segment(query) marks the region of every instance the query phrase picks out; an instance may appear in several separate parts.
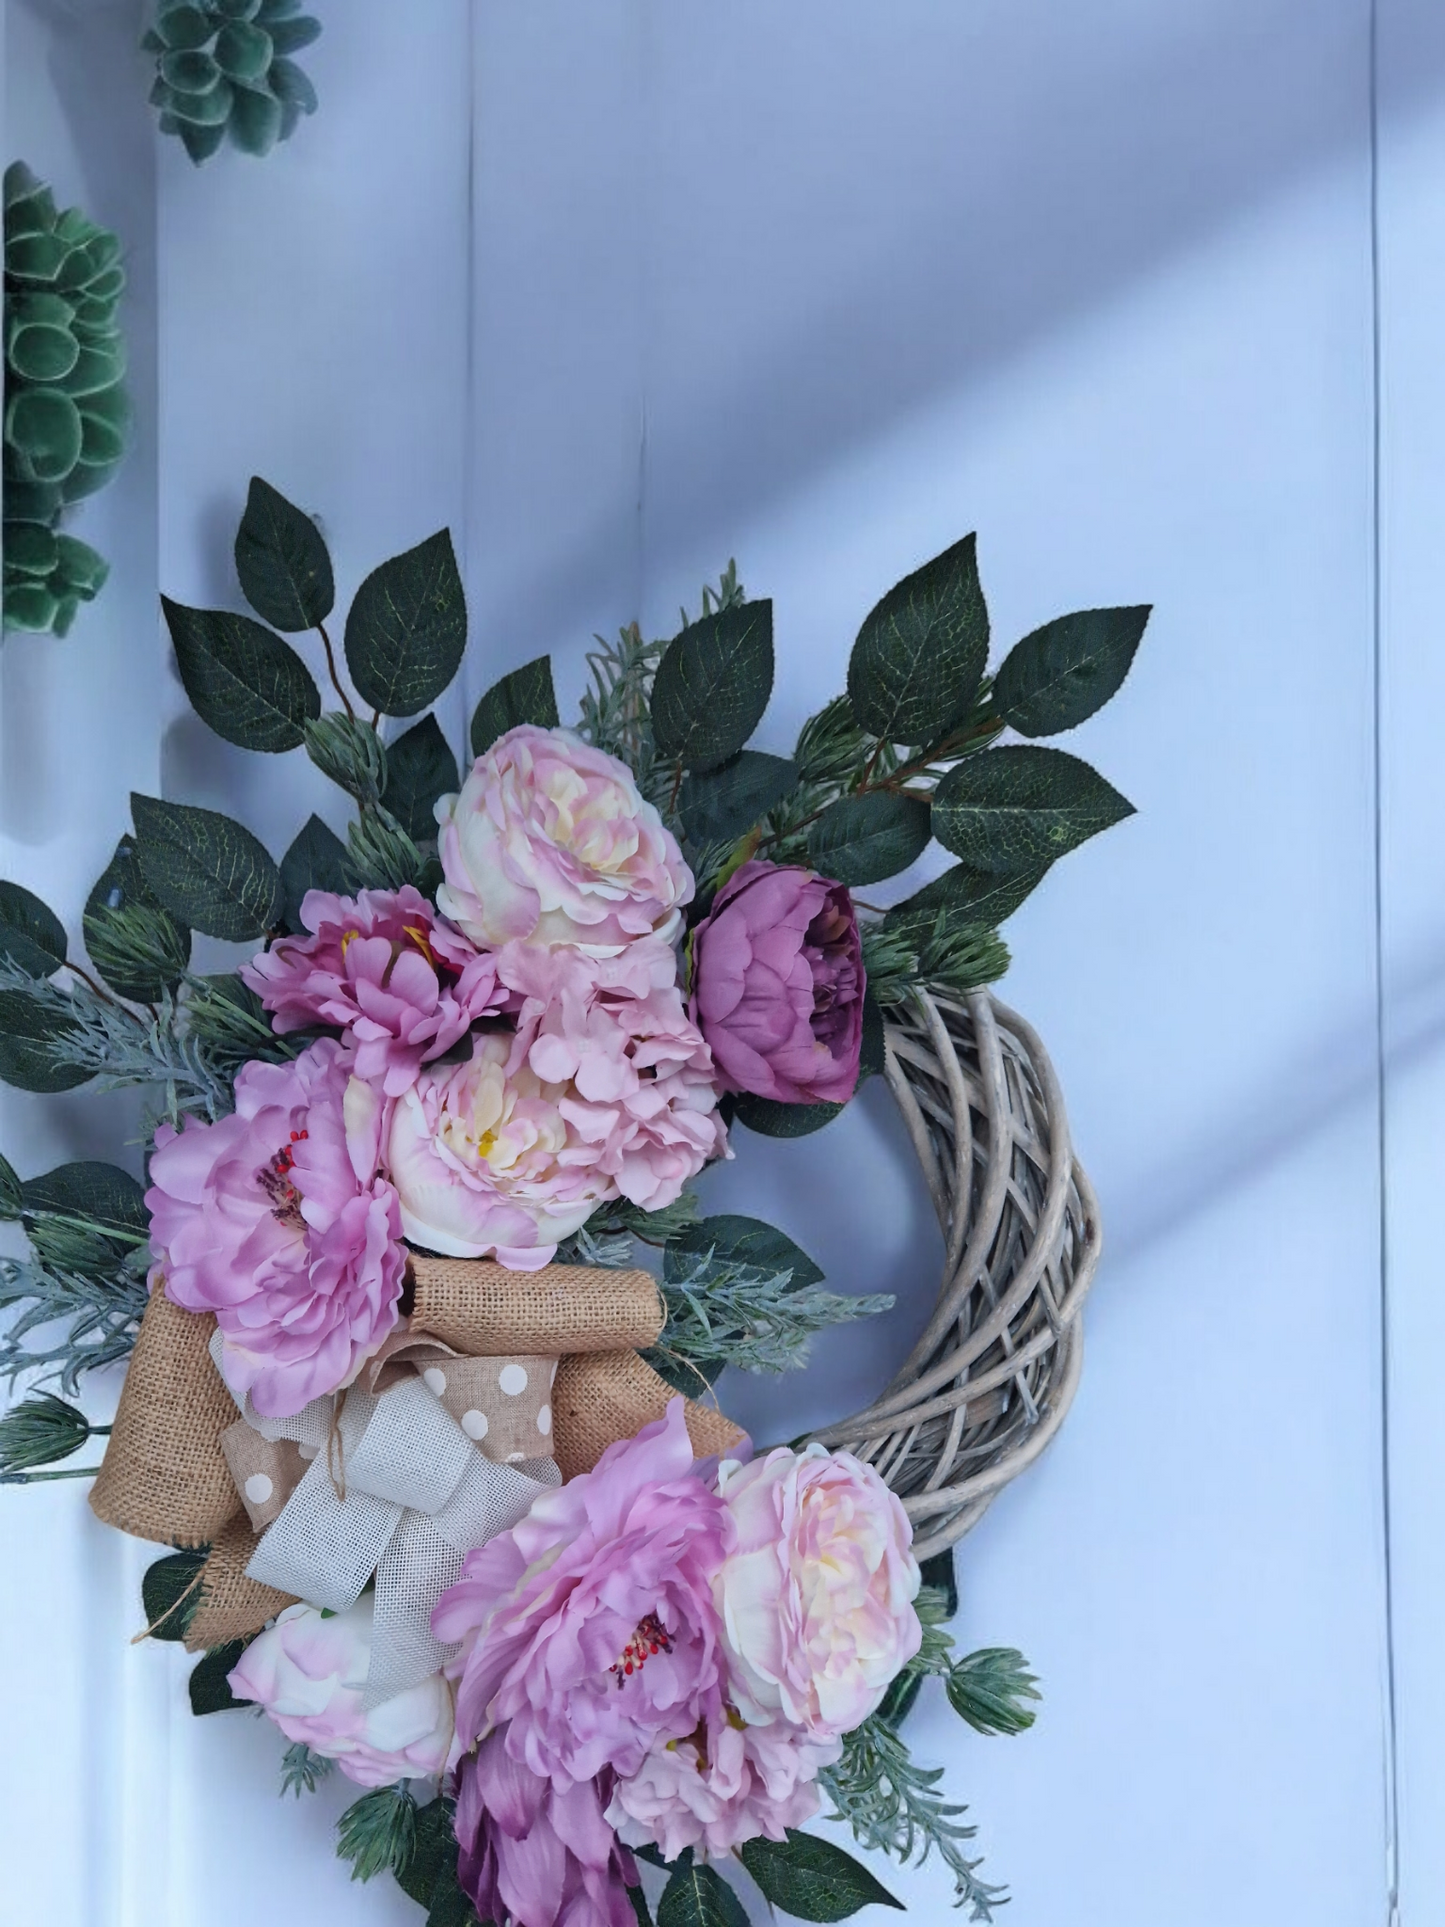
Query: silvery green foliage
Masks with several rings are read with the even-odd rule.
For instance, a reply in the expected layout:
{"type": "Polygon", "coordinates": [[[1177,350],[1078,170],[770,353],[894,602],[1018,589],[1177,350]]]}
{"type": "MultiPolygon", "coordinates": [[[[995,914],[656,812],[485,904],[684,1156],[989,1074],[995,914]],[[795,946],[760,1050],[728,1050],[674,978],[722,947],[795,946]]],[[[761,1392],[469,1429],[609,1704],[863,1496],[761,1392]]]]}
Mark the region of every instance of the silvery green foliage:
{"type": "Polygon", "coordinates": [[[885,1294],[846,1296],[827,1291],[815,1282],[794,1287],[792,1270],[775,1271],[743,1263],[720,1261],[709,1251],[688,1262],[674,1263],[662,1287],[668,1317],[659,1353],[699,1365],[718,1360],[752,1373],[782,1373],[806,1366],[812,1337],[831,1326],[877,1315],[892,1308],[895,1298],[885,1294]]]}
{"type": "Polygon", "coordinates": [[[125,449],[131,415],[124,387],[125,348],[118,321],[118,303],[125,284],[119,239],[73,208],[58,212],[53,195],[21,162],[13,163],[5,172],[4,628],[64,636],[83,602],[95,598],[109,570],[100,554],[60,529],[64,511],[108,482],[125,449]]]}
{"type": "Polygon", "coordinates": [[[228,138],[244,153],[261,156],[294,132],[302,117],[315,111],[318,99],[311,80],[291,56],[319,37],[321,23],[302,12],[300,0],[159,0],[153,24],[141,44],[156,56],[157,76],[151,95],[162,132],[178,136],[197,165],[215,154],[228,138]]]}
{"type": "Polygon", "coordinates": [[[85,1269],[44,1258],[36,1251],[21,1259],[0,1258],[0,1312],[14,1313],[0,1342],[0,1376],[11,1382],[23,1372],[57,1379],[63,1391],[74,1396],[82,1372],[127,1358],[147,1299],[148,1250],[143,1244],[124,1251],[115,1248],[105,1259],[98,1252],[85,1269]],[[31,1346],[30,1334],[63,1325],[63,1332],[31,1346]]]}
{"type": "Polygon", "coordinates": [[[294,1742],[286,1748],[282,1761],[281,1794],[291,1793],[299,1798],[302,1792],[314,1792],[321,1781],[331,1774],[335,1766],[334,1760],[315,1752],[304,1742],[294,1742]]]}

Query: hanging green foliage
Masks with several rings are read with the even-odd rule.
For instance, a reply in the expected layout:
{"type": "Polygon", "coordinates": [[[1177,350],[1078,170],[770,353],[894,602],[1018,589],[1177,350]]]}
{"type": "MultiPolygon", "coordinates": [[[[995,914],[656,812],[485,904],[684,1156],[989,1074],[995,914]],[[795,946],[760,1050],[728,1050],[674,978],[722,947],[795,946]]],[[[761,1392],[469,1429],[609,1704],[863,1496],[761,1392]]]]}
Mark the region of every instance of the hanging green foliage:
{"type": "Polygon", "coordinates": [[[93,599],[105,581],[109,566],[99,554],[60,527],[66,509],[108,482],[125,450],[130,410],[124,386],[125,349],[117,312],[125,281],[119,239],[77,209],[57,210],[51,190],[18,161],[4,173],[4,315],[5,363],[3,500],[4,535],[3,628],[66,635],[81,602],[93,599]]]}
{"type": "Polygon", "coordinates": [[[153,27],[144,35],[143,46],[157,57],[157,77],[151,93],[162,132],[179,137],[193,162],[199,164],[216,153],[228,138],[244,153],[261,156],[292,135],[302,116],[314,113],[318,100],[311,80],[291,56],[314,41],[322,31],[319,21],[301,11],[301,0],[158,0],[153,27]]]}

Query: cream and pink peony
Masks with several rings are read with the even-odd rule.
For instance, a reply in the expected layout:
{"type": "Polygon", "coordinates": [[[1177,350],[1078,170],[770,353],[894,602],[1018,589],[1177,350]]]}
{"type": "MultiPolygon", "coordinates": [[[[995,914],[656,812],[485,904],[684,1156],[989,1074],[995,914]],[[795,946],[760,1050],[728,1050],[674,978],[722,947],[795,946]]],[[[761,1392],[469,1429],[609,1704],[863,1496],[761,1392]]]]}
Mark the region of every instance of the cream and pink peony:
{"type": "Polygon", "coordinates": [[[693,878],[655,807],[642,797],[630,769],[569,731],[524,725],[507,732],[474,764],[459,794],[442,798],[437,807],[440,857],[445,879],[436,896],[440,909],[481,947],[496,948],[514,940],[584,946],[594,951],[615,952],[640,937],[655,934],[670,942],[680,931],[682,909],[693,897],[693,878]]]}
{"type": "Polygon", "coordinates": [[[223,1340],[224,1377],[238,1397],[248,1392],[258,1412],[268,1417],[292,1416],[314,1398],[346,1385],[395,1325],[405,1263],[397,1194],[372,1161],[354,1164],[344,1120],[344,1097],[353,1072],[343,1046],[327,1038],[287,1064],[249,1063],[236,1078],[236,1112],[209,1124],[189,1118],[179,1133],[165,1125],[157,1133],[146,1201],[158,1274],[170,1299],[189,1310],[215,1313],[223,1340]]]}
{"type": "Polygon", "coordinates": [[[447,1682],[439,1673],[367,1710],[363,1702],[371,1652],[372,1595],[366,1594],[346,1612],[324,1615],[311,1605],[299,1604],[286,1608],[272,1626],[251,1642],[227,1678],[235,1697],[258,1704],[292,1742],[304,1742],[313,1752],[335,1760],[343,1773],[363,1787],[383,1787],[403,1778],[441,1775],[446,1765],[453,1734],[452,1699],[447,1682]]]}

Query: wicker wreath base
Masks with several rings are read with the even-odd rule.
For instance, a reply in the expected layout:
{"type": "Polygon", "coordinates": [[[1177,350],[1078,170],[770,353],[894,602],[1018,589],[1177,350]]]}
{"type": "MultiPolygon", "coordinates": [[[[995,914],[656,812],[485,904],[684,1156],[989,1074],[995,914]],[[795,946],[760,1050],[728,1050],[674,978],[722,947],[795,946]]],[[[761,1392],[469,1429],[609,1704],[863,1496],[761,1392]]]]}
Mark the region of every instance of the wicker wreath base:
{"type": "Polygon", "coordinates": [[[984,992],[960,1003],[921,992],[887,1028],[885,1072],[923,1170],[947,1249],[936,1310],[901,1369],[871,1407],[811,1435],[873,1464],[902,1499],[915,1528],[915,1554],[922,1560],[944,1550],[974,1526],[999,1491],[1038,1457],[1058,1430],[1073,1399],[1082,1367],[1081,1309],[1101,1252],[1097,1200],[1073,1154],[1060,1084],[1038,1036],[1022,1019],[984,992]]]}

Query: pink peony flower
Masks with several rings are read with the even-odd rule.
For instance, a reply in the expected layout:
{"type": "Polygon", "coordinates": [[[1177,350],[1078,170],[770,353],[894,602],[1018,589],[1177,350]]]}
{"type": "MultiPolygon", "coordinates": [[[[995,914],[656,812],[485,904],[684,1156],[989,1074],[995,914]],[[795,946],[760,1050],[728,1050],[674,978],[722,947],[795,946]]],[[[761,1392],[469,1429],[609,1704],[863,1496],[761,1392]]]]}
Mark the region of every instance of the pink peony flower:
{"type": "Polygon", "coordinates": [[[721,1655],[712,1581],[729,1543],[727,1515],[715,1492],[696,1475],[681,1399],[675,1399],[664,1418],[606,1451],[594,1470],[539,1498],[523,1521],[467,1556],[461,1578],[441,1597],[431,1620],[438,1639],[463,1645],[449,1671],[458,1679],[457,1730],[461,1747],[505,1727],[505,1751],[518,1765],[564,1789],[607,1771],[635,1775],[655,1743],[686,1736],[721,1710],[721,1655]]]}
{"type": "Polygon", "coordinates": [[[271,1418],[293,1415],[312,1399],[348,1383],[395,1324],[405,1261],[396,1193],[369,1162],[353,1167],[342,1114],[351,1061],[339,1043],[324,1039],[287,1064],[249,1063],[236,1078],[236,1112],[209,1125],[189,1118],[179,1133],[164,1125],[157,1133],[146,1203],[152,1222],[152,1246],[170,1299],[191,1311],[215,1311],[224,1342],[225,1377],[238,1396],[249,1391],[258,1412],[271,1418]]]}
{"type": "Polygon", "coordinates": [[[325,1616],[315,1607],[299,1603],[284,1610],[274,1624],[250,1643],[227,1678],[235,1697],[259,1704],[290,1741],[306,1743],[314,1752],[335,1760],[347,1777],[365,1787],[387,1786],[404,1777],[440,1776],[446,1764],[453,1728],[451,1690],[439,1673],[368,1710],[363,1707],[363,1693],[370,1664],[373,1600],[368,1593],[346,1612],[325,1616]]]}
{"type": "Polygon", "coordinates": [[[638,937],[655,933],[670,941],[680,929],[682,908],[692,897],[695,884],[675,841],[625,765],[566,730],[523,725],[506,733],[475,763],[459,794],[438,802],[439,852],[446,881],[438,892],[438,906],[480,946],[497,947],[511,940],[580,945],[602,953],[614,952],[638,937]]]}
{"type": "Polygon", "coordinates": [[[480,1035],[465,1065],[424,1070],[380,1127],[385,1133],[385,1162],[399,1193],[403,1228],[416,1243],[451,1256],[493,1255],[516,1269],[540,1268],[601,1203],[623,1195],[650,1211],[673,1201],[708,1160],[727,1151],[707,1047],[687,1016],[675,982],[675,960],[667,944],[643,938],[611,960],[519,943],[497,955],[498,980],[520,1002],[515,1035],[480,1035]]]}
{"type": "Polygon", "coordinates": [[[714,1594],[724,1627],[731,1697],[747,1721],[762,1726],[782,1719],[818,1738],[832,1738],[853,1730],[877,1707],[894,1677],[921,1646],[921,1627],[913,1605],[921,1578],[911,1550],[912,1530],[903,1506],[870,1466],[812,1443],[800,1454],[783,1447],[746,1466],[724,1463],[718,1485],[735,1529],[735,1541],[718,1575],[714,1594]]]}
{"type": "Polygon", "coordinates": [[[694,932],[691,1011],[712,1050],[722,1088],[789,1103],[845,1102],[853,1094],[859,1073],[865,981],[857,922],[848,890],[806,870],[753,861],[743,865],[720,890],[709,913],[694,932]]]}
{"type": "Polygon", "coordinates": [[[309,891],[302,903],[302,919],[311,936],[281,939],[241,968],[240,975],[274,1015],[274,1028],[282,1033],[312,1025],[334,1025],[344,1030],[355,1051],[355,1072],[393,1096],[410,1087],[421,1064],[447,1052],[475,1020],[498,1009],[505,997],[496,984],[495,963],[444,922],[416,889],[408,885],[398,892],[364,891],[354,900],[319,891],[309,891]]]}
{"type": "Polygon", "coordinates": [[[500,1731],[484,1741],[475,1758],[465,1759],[459,1773],[455,1830],[460,1849],[457,1876],[482,1921],[513,1921],[516,1927],[635,1927],[636,1916],[626,1888],[637,1884],[636,1866],[603,1815],[607,1780],[581,1782],[561,1790],[514,1760],[500,1731]]]}
{"type": "Polygon", "coordinates": [[[816,1814],[820,1803],[814,1782],[819,1771],[841,1757],[841,1741],[813,1742],[790,1725],[746,1726],[729,1707],[688,1738],[653,1746],[634,1776],[617,1782],[606,1816],[628,1846],[655,1843],[670,1862],[690,1847],[711,1858],[724,1856],[746,1841],[760,1836],[779,1841],[816,1814]]]}

